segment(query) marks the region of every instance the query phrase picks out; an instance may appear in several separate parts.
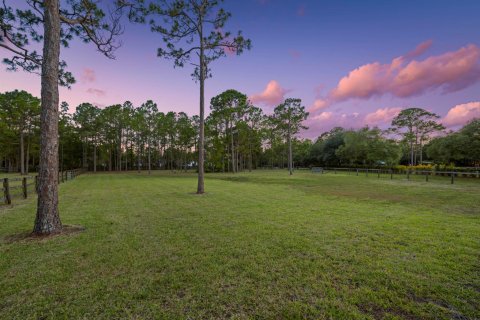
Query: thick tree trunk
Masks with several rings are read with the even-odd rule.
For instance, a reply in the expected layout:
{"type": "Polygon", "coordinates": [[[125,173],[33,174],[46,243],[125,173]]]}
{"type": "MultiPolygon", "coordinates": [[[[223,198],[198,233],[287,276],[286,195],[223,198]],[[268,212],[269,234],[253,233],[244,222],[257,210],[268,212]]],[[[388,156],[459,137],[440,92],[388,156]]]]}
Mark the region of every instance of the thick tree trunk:
{"type": "Polygon", "coordinates": [[[202,25],[200,22],[200,76],[200,101],[199,138],[198,173],[198,177],[197,194],[202,194],[205,192],[204,187],[204,92],[205,72],[204,51],[202,25]]]}
{"type": "Polygon", "coordinates": [[[37,234],[48,234],[61,231],[62,227],[58,210],[58,114],[59,94],[58,90],[60,45],[60,31],[59,0],[44,0],[44,39],[43,56],[41,80],[41,86],[40,159],[38,178],[38,203],[36,217],[33,232],[37,234]]]}

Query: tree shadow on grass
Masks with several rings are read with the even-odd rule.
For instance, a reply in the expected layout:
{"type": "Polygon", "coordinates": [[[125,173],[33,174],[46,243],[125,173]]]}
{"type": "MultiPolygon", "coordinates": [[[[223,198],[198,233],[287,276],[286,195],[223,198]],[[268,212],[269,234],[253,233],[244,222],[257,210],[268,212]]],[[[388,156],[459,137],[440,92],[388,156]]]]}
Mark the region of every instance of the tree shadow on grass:
{"type": "Polygon", "coordinates": [[[64,225],[61,231],[53,233],[46,235],[39,235],[29,231],[16,234],[7,236],[3,239],[5,243],[11,243],[27,241],[40,241],[49,239],[54,238],[60,236],[68,236],[82,232],[87,229],[83,226],[69,225],[64,225]]]}

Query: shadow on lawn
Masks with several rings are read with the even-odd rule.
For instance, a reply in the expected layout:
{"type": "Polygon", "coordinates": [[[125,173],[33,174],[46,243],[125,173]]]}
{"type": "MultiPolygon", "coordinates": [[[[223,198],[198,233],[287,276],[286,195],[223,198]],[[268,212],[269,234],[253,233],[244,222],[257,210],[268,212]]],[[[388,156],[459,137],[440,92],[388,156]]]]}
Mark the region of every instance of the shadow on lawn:
{"type": "Polygon", "coordinates": [[[63,225],[62,231],[54,233],[47,235],[39,235],[35,234],[30,231],[28,231],[8,236],[4,238],[5,243],[12,243],[26,241],[41,241],[53,238],[60,236],[67,236],[83,232],[86,228],[81,226],[71,225],[63,225]]]}

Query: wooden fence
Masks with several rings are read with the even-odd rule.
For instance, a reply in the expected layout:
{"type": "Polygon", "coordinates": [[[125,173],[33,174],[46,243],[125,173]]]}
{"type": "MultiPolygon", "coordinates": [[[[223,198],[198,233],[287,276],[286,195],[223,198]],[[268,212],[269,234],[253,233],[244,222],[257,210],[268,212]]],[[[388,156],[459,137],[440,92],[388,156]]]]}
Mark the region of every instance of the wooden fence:
{"type": "MultiPolygon", "coordinates": [[[[11,205],[14,199],[27,199],[29,195],[37,193],[38,180],[37,176],[25,176],[23,177],[16,177],[8,178],[6,177],[1,179],[2,183],[0,187],[0,205],[11,205]]],[[[58,175],[58,179],[59,183],[65,182],[73,179],[85,171],[81,169],[74,169],[76,170],[59,171],[58,175]]]]}
{"type": "Polygon", "coordinates": [[[457,178],[469,178],[480,179],[480,170],[467,172],[447,171],[412,170],[377,169],[365,168],[326,168],[314,167],[311,171],[315,173],[330,173],[337,174],[337,172],[342,172],[356,176],[363,175],[367,177],[372,176],[376,176],[377,178],[386,177],[394,180],[394,176],[404,176],[407,180],[411,180],[415,176],[421,176],[427,183],[432,176],[439,176],[448,177],[451,184],[454,184],[457,178]]]}

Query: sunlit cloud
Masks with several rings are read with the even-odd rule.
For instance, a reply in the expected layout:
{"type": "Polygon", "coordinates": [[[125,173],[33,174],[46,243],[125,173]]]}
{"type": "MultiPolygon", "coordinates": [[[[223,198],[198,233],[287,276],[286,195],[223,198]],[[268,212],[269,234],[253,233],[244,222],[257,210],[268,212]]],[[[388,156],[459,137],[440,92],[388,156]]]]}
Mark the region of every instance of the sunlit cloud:
{"type": "Polygon", "coordinates": [[[398,115],[402,108],[396,107],[394,108],[382,108],[378,109],[375,111],[366,115],[364,119],[364,123],[370,125],[374,125],[372,126],[388,123],[390,123],[394,117],[398,115]]]}
{"type": "Polygon", "coordinates": [[[403,56],[395,58],[388,64],[383,64],[379,62],[375,62],[363,65],[350,72],[338,82],[337,86],[324,97],[317,100],[311,108],[312,112],[333,104],[355,98],[365,100],[375,97],[380,97],[388,94],[395,97],[402,98],[417,96],[438,89],[444,94],[458,91],[468,87],[480,81],[480,48],[471,44],[454,51],[435,56],[431,56],[423,60],[418,61],[413,59],[425,53],[433,43],[429,40],[420,44],[412,51],[403,56]],[[315,108],[315,106],[322,106],[322,108],[315,108]]]}
{"type": "Polygon", "coordinates": [[[258,94],[255,94],[250,97],[250,101],[255,104],[260,103],[271,106],[275,106],[279,104],[284,101],[285,94],[289,92],[289,90],[282,88],[280,84],[275,80],[271,80],[267,85],[263,92],[258,94]]]}
{"type": "Polygon", "coordinates": [[[462,104],[457,105],[450,109],[447,114],[442,121],[443,124],[448,127],[452,127],[464,125],[471,120],[476,118],[480,118],[480,102],[476,101],[477,102],[473,102],[462,104]]]}

